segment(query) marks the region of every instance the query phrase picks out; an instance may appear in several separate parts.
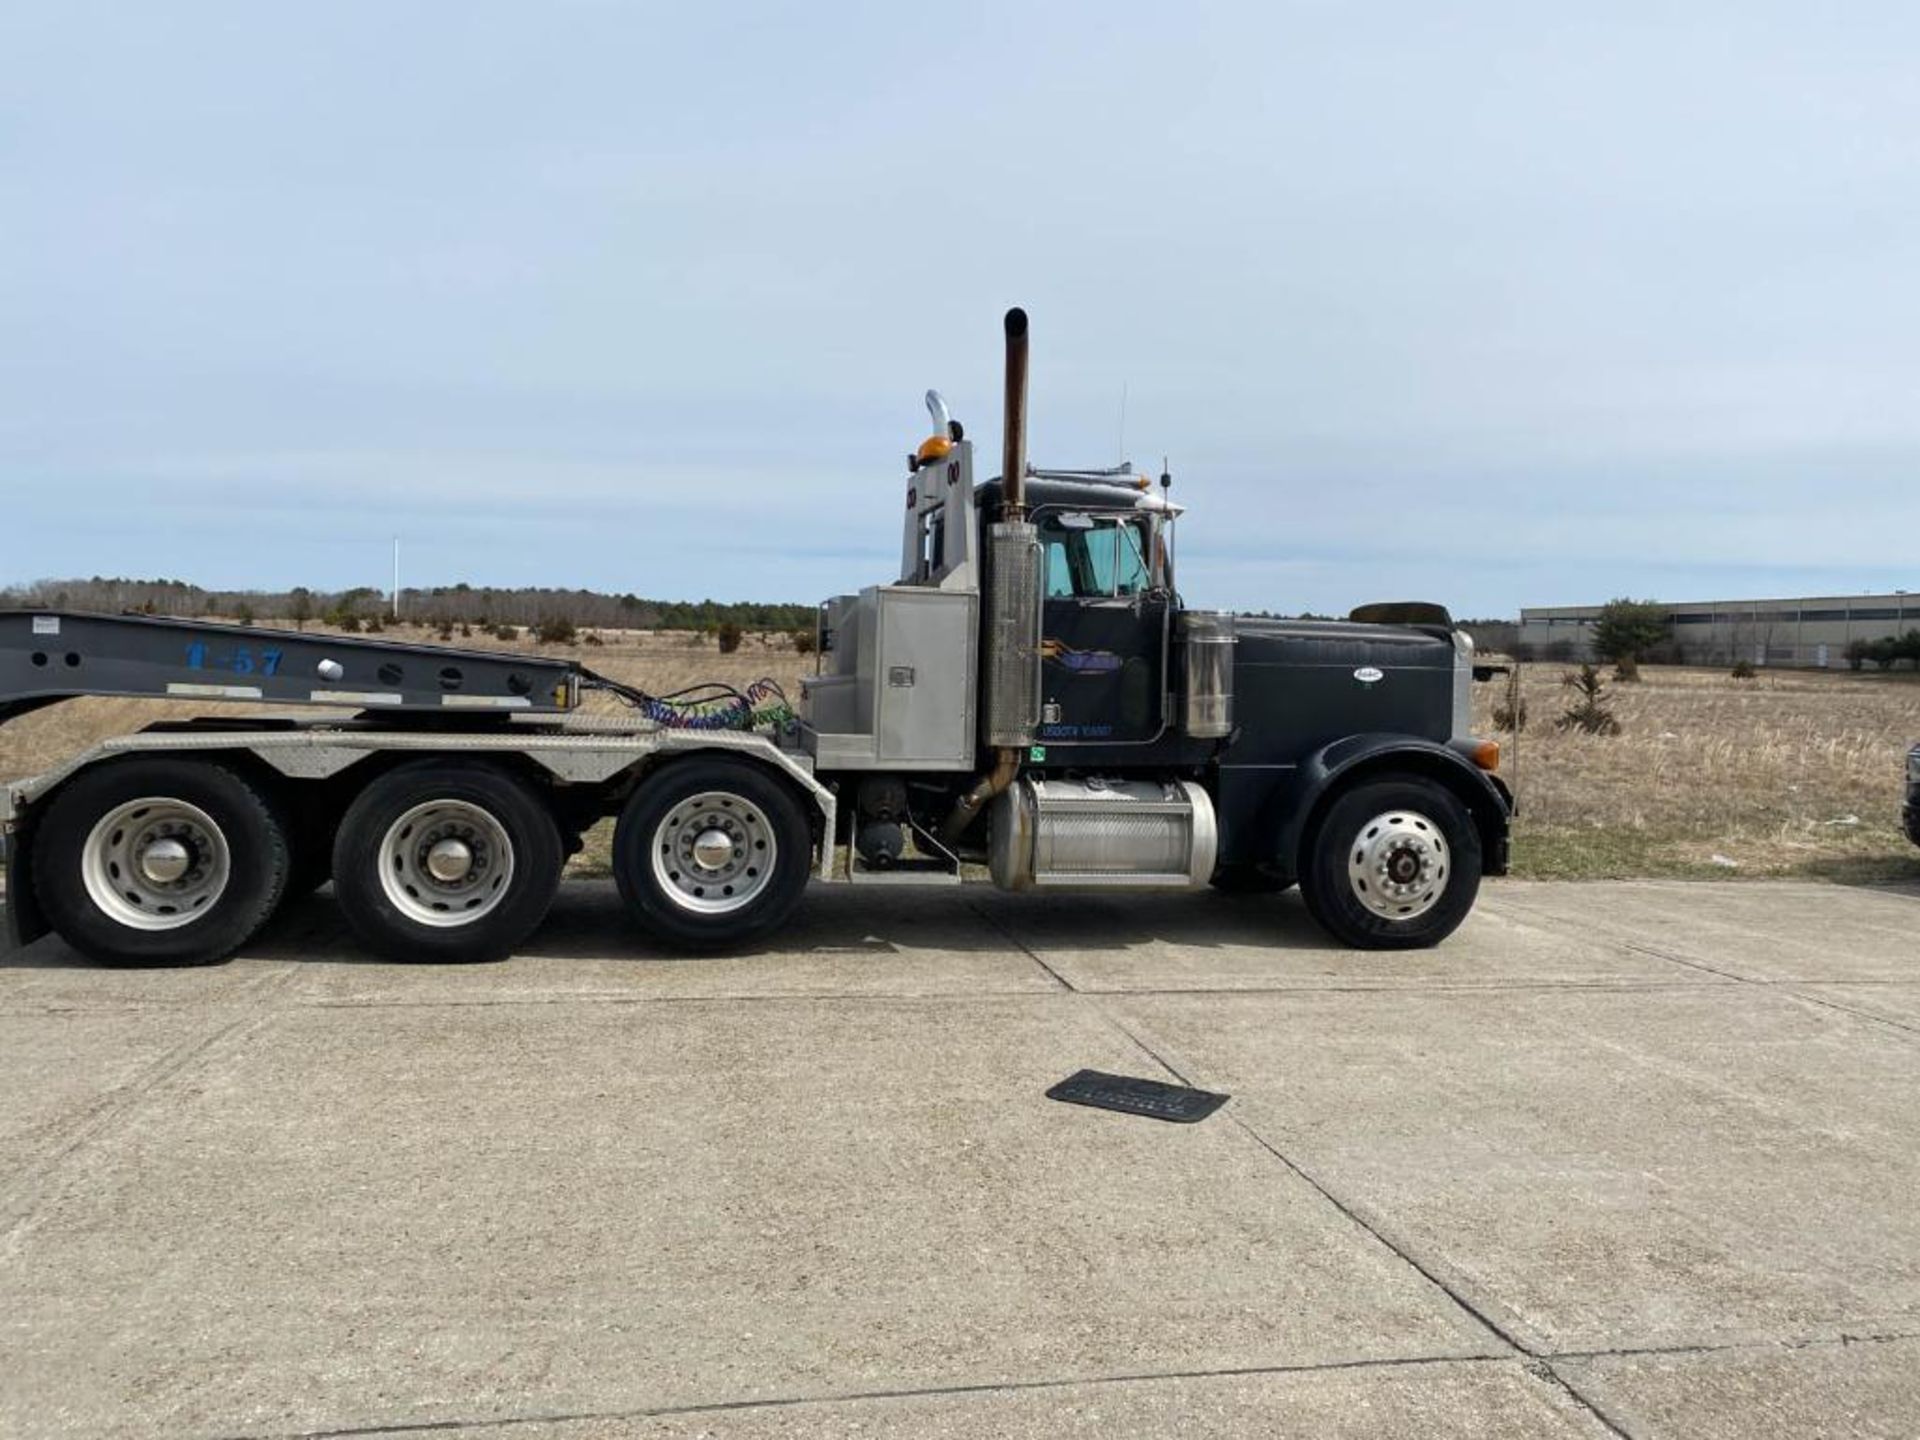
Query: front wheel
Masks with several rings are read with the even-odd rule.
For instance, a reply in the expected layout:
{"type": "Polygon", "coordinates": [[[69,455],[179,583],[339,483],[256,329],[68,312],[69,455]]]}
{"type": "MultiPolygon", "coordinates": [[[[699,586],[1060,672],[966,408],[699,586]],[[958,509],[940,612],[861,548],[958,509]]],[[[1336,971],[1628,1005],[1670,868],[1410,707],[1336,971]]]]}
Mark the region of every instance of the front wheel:
{"type": "Polygon", "coordinates": [[[617,823],[613,848],[614,868],[619,891],[642,927],[662,939],[690,949],[706,950],[741,945],[767,934],[788,917],[802,896],[810,868],[812,842],[807,816],[792,790],[758,765],[727,758],[681,760],[647,779],[626,805],[617,823]]]}
{"type": "Polygon", "coordinates": [[[1308,839],[1301,869],[1301,890],[1309,912],[1334,938],[1349,946],[1366,949],[1424,948],[1437,944],[1457,928],[1472,908],[1481,878],[1482,856],[1477,827],[1459,799],[1443,785],[1414,776],[1393,776],[1358,784],[1338,796],[1308,839]]]}

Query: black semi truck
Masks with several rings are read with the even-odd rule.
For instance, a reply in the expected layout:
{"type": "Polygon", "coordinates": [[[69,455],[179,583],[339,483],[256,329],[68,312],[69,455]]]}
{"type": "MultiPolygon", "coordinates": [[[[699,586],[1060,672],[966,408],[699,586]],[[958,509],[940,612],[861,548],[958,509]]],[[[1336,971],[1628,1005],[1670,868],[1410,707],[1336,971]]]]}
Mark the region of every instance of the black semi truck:
{"type": "Polygon", "coordinates": [[[1004,890],[1205,887],[1278,891],[1297,883],[1311,916],[1339,942],[1370,949],[1433,946],[1462,923],[1484,875],[1505,872],[1512,798],[1498,777],[1499,746],[1470,733],[1474,646],[1439,605],[1362,606],[1347,622],[1274,620],[1186,608],[1177,589],[1171,483],[1120,470],[1036,469],[1026,460],[1027,318],[1007,313],[1005,422],[1000,476],[975,484],[972,443],[931,391],[932,432],[909,458],[899,576],[821,606],[817,668],[794,708],[770,691],[658,697],[566,660],[206,623],[38,610],[0,613],[0,721],[73,695],[103,694],[348,708],[350,718],[214,718],[150,725],[0,791],[9,941],[21,945],[51,930],[101,963],[210,963],[243,947],[287,896],[331,882],[344,915],[366,946],[398,959],[480,959],[507,954],[541,923],[584,829],[615,816],[614,874],[633,917],[659,939],[691,950],[745,945],[779,928],[814,878],[864,884],[955,884],[982,871],[1004,890]],[[582,697],[597,690],[623,707],[615,718],[582,711],[582,697]]]}

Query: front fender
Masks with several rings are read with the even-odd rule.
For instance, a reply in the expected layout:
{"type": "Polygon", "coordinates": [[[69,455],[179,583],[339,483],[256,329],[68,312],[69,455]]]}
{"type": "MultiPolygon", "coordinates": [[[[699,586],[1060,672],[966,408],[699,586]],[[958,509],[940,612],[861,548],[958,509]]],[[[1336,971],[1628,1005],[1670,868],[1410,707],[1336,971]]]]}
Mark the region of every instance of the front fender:
{"type": "Polygon", "coordinates": [[[1468,809],[1481,835],[1484,874],[1505,874],[1508,863],[1508,839],[1514,801],[1507,787],[1450,745],[1401,734],[1373,733],[1344,737],[1307,756],[1296,770],[1291,799],[1279,827],[1277,855],[1296,876],[1304,859],[1302,850],[1318,821],[1340,790],[1381,771],[1405,771],[1445,784],[1468,809]]]}

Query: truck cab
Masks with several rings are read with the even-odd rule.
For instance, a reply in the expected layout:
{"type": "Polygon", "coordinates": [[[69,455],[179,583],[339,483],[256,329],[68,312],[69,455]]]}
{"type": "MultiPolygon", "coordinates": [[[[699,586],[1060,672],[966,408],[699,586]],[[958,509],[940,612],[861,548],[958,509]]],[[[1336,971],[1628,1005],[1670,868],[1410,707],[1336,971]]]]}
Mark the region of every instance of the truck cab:
{"type": "Polygon", "coordinates": [[[910,455],[899,577],[821,606],[818,674],[804,683],[800,732],[822,781],[844,796],[851,879],[958,877],[966,863],[983,863],[1003,888],[1196,886],[1281,889],[1300,882],[1316,917],[1349,944],[1431,944],[1463,919],[1481,875],[1505,870],[1510,796],[1492,773],[1499,747],[1470,736],[1473,645],[1438,605],[1367,607],[1346,622],[1275,621],[1186,608],[1177,589],[1170,476],[1155,481],[1131,467],[1058,469],[1026,463],[1024,430],[1024,316],[1009,315],[1008,404],[1000,475],[975,483],[973,445],[936,392],[927,396],[934,432],[910,455]],[[1354,820],[1340,806],[1362,802],[1386,808],[1354,820]]]}

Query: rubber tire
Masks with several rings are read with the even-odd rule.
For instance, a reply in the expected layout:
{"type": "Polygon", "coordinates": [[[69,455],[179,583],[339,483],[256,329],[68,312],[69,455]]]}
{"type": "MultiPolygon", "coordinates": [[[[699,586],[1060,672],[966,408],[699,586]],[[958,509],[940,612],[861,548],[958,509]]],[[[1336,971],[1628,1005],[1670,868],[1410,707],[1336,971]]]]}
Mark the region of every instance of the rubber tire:
{"type": "Polygon", "coordinates": [[[793,790],[758,764],[723,757],[686,759],[670,765],[647,777],[625,806],[617,822],[612,852],[616,884],[633,917],[650,936],[689,951],[704,952],[740,947],[769,934],[789,917],[804,893],[811,868],[813,842],[807,814],[793,790]],[[706,916],[687,912],[666,895],[653,874],[650,853],[654,831],[672,809],[693,794],[722,790],[741,796],[759,808],[775,832],[777,851],[771,883],[747,908],[724,915],[706,916]]]}
{"type": "Polygon", "coordinates": [[[559,886],[563,860],[559,831],[549,807],[531,787],[504,769],[471,761],[422,760],[397,767],[372,782],[350,804],[335,835],[332,868],[335,897],[353,932],[370,951],[402,963],[478,963],[505,958],[526,940],[544,920],[559,886]],[[514,848],[514,872],[508,894],[496,908],[468,925],[444,928],[425,925],[404,915],[387,897],[378,873],[382,842],[393,823],[409,809],[435,799],[462,800],[485,809],[501,824],[514,848]]]}
{"type": "Polygon", "coordinates": [[[1239,895],[1265,895],[1282,893],[1291,888],[1294,882],[1270,874],[1253,865],[1236,864],[1219,867],[1208,882],[1214,889],[1224,894],[1239,895]]]}
{"type": "Polygon", "coordinates": [[[1476,900],[1482,872],[1482,849],[1476,824],[1458,797],[1444,785],[1418,776],[1397,774],[1360,782],[1337,796],[1308,839],[1300,868],[1302,896],[1313,919],[1336,940],[1350,947],[1371,950],[1429,948],[1446,938],[1463,922],[1476,900]],[[1400,809],[1415,810],[1439,826],[1451,853],[1447,889],[1433,909],[1410,921],[1389,920],[1366,909],[1352,892],[1347,875],[1347,852],[1364,826],[1383,813],[1400,809]]]}
{"type": "Polygon", "coordinates": [[[290,853],[284,825],[268,796],[237,772],[215,761],[174,757],[134,757],[83,771],[54,795],[36,830],[32,860],[35,894],[47,922],[71,946],[99,964],[122,966],[183,966],[212,964],[226,959],[253,938],[277,907],[289,877],[290,853]],[[121,924],[99,908],[88,894],[81,873],[81,852],[94,825],[115,807],[141,797],[171,797],[196,805],[221,827],[229,851],[230,876],[224,893],[201,917],[177,929],[149,932],[121,924]]]}

